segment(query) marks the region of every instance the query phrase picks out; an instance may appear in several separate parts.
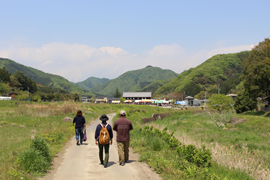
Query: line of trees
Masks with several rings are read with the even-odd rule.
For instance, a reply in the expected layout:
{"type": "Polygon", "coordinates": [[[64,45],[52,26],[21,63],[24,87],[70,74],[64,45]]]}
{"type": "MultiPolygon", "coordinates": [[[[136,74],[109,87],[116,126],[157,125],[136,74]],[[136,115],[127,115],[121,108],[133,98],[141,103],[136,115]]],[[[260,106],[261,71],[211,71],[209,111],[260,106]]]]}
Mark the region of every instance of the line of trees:
{"type": "MultiPolygon", "coordinates": [[[[243,82],[243,92],[239,93],[235,101],[236,101],[234,106],[237,113],[241,113],[250,110],[257,109],[257,97],[265,98],[266,97],[270,97],[270,40],[271,39],[267,38],[261,42],[252,49],[250,53],[248,58],[243,61],[243,70],[242,74],[240,78],[243,82]]],[[[267,104],[270,105],[270,103],[267,104]]]]}
{"type": "Polygon", "coordinates": [[[66,101],[71,100],[76,101],[80,101],[80,97],[77,93],[73,94],[70,93],[62,89],[54,88],[49,87],[38,84],[37,83],[26,76],[25,76],[23,72],[17,71],[12,75],[3,67],[2,70],[0,67],[0,93],[3,94],[7,94],[11,92],[15,92],[20,94],[18,96],[17,94],[17,99],[22,100],[27,100],[28,97],[31,101],[66,101]]]}

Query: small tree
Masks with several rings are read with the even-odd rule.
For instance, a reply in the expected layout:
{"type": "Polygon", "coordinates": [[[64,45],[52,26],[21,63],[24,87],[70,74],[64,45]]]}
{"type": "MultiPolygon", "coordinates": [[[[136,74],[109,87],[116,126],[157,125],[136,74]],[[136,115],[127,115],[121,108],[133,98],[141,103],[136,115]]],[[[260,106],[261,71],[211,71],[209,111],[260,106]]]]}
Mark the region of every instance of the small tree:
{"type": "Polygon", "coordinates": [[[253,96],[251,96],[249,92],[245,91],[242,92],[244,93],[239,93],[235,100],[234,109],[235,107],[236,113],[241,113],[246,111],[255,109],[257,106],[257,98],[253,96]]]}
{"type": "Polygon", "coordinates": [[[120,103],[122,103],[123,104],[126,99],[122,97],[120,99],[120,103]]]}
{"type": "Polygon", "coordinates": [[[0,83],[0,93],[4,94],[5,93],[9,93],[10,90],[8,84],[0,83]]]}
{"type": "Polygon", "coordinates": [[[218,112],[212,112],[206,111],[206,112],[211,120],[215,123],[217,127],[220,127],[222,125],[223,125],[227,124],[231,116],[233,109],[234,102],[231,97],[226,96],[222,94],[213,94],[209,100],[208,104],[209,108],[215,109],[218,112]]]}
{"type": "Polygon", "coordinates": [[[26,99],[30,96],[29,95],[28,91],[20,91],[19,95],[17,97],[18,100],[28,100],[26,99]]]}
{"type": "Polygon", "coordinates": [[[113,96],[116,98],[120,98],[121,97],[121,93],[119,92],[118,87],[117,87],[115,92],[113,96]]]}

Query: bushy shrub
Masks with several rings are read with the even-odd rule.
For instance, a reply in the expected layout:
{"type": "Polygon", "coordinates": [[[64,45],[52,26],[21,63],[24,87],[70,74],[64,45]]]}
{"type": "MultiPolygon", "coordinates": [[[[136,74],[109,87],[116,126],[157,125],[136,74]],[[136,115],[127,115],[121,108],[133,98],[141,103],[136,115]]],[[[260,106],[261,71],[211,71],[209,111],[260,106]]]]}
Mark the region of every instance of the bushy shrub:
{"type": "Polygon", "coordinates": [[[187,160],[189,162],[195,163],[198,166],[205,167],[209,167],[211,163],[210,164],[211,157],[211,153],[209,149],[206,149],[205,145],[204,147],[203,145],[201,149],[197,149],[194,145],[187,145],[189,146],[181,145],[183,146],[178,146],[176,149],[179,156],[181,156],[187,160]]]}
{"type": "Polygon", "coordinates": [[[31,143],[30,148],[34,148],[32,149],[37,150],[41,153],[41,155],[45,157],[48,162],[50,162],[52,158],[51,158],[50,154],[50,150],[48,145],[45,140],[46,139],[40,138],[34,138],[31,143]]]}
{"type": "Polygon", "coordinates": [[[20,167],[24,170],[28,172],[42,172],[49,168],[50,163],[47,161],[46,157],[43,156],[41,152],[42,151],[37,150],[33,148],[31,148],[27,150],[21,153],[20,152],[19,159],[20,167]]]}

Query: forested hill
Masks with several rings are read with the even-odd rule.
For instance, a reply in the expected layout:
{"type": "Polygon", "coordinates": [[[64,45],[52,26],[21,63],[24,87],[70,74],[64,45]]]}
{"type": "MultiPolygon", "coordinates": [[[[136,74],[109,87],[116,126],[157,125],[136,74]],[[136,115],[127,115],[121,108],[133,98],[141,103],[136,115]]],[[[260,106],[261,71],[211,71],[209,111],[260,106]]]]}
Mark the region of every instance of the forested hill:
{"type": "MultiPolygon", "coordinates": [[[[22,72],[29,78],[34,81],[38,84],[55,88],[59,88],[65,90],[69,92],[80,93],[84,93],[84,90],[81,88],[72,83],[71,83],[66,79],[58,75],[51,74],[29,67],[23,65],[15,62],[15,61],[5,58],[0,58],[0,68],[6,67],[5,68],[6,70],[12,74],[17,71],[21,71],[22,72]]],[[[88,91],[88,95],[94,95],[93,93],[89,92],[88,91]]]]}
{"type": "Polygon", "coordinates": [[[240,82],[239,77],[243,70],[242,65],[243,60],[249,56],[250,51],[241,51],[243,52],[228,54],[219,54],[214,56],[198,66],[194,68],[190,68],[189,70],[184,71],[180,74],[175,79],[159,88],[159,89],[154,93],[158,95],[163,94],[168,94],[173,92],[175,93],[177,92],[184,93],[185,90],[185,95],[195,96],[202,91],[206,90],[211,93],[218,93],[217,85],[220,84],[220,94],[227,94],[230,90],[235,88],[240,82]]]}
{"type": "Polygon", "coordinates": [[[122,94],[122,92],[131,91],[140,91],[146,86],[150,84],[155,81],[162,80],[170,79],[171,78],[175,78],[178,74],[170,70],[162,69],[158,67],[147,66],[146,68],[130,71],[127,72],[118,77],[118,78],[110,80],[94,87],[91,90],[92,92],[101,94],[107,96],[113,96],[114,93],[117,87],[122,94]]]}
{"type": "Polygon", "coordinates": [[[89,90],[94,87],[105,82],[109,81],[109,79],[105,78],[99,78],[93,77],[89,77],[89,78],[81,82],[74,83],[78,86],[85,90],[89,90]]]}

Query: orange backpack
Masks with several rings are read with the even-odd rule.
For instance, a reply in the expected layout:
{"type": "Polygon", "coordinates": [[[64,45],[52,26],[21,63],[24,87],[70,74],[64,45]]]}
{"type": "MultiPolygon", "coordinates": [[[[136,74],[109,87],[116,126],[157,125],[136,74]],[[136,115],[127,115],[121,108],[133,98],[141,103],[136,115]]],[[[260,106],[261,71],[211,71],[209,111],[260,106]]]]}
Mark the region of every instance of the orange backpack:
{"type": "Polygon", "coordinates": [[[109,144],[110,139],[108,129],[107,131],[107,127],[108,123],[106,126],[104,126],[101,124],[100,124],[102,127],[101,131],[100,129],[99,142],[101,144],[105,144],[103,145],[108,144],[109,144]]]}

